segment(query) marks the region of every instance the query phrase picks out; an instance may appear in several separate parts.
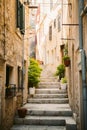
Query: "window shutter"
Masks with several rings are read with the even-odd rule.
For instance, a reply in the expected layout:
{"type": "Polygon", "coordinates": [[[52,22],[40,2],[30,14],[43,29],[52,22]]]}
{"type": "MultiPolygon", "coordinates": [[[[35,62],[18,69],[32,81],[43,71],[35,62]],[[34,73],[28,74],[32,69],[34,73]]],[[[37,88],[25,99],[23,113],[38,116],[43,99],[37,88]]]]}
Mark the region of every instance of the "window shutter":
{"type": "Polygon", "coordinates": [[[59,15],[58,18],[58,32],[61,31],[61,15],[59,15]]]}
{"type": "Polygon", "coordinates": [[[52,26],[50,26],[49,29],[49,40],[52,40],[52,26]]]}
{"type": "Polygon", "coordinates": [[[20,27],[20,1],[19,0],[15,0],[17,1],[17,27],[21,28],[20,27]]]}
{"type": "Polygon", "coordinates": [[[21,3],[20,12],[20,29],[22,34],[26,33],[25,32],[25,8],[21,3]]]}

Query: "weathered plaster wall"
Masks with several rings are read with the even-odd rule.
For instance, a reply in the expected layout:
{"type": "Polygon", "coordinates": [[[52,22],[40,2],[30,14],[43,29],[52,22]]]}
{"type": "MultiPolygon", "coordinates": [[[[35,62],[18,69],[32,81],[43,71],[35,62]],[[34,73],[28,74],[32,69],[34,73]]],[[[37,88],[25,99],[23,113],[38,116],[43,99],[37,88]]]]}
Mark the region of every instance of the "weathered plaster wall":
{"type": "MultiPolygon", "coordinates": [[[[11,83],[16,84],[17,88],[18,86],[18,76],[17,78],[18,72],[18,67],[19,65],[22,70],[23,52],[23,48],[24,50],[24,59],[26,62],[25,69],[24,86],[25,87],[24,91],[25,103],[27,100],[27,80],[28,72],[27,74],[28,64],[28,39],[26,43],[24,40],[24,49],[23,46],[23,37],[20,32],[18,28],[16,26],[16,0],[0,0],[0,17],[1,15],[0,22],[0,116],[1,116],[0,120],[2,124],[0,126],[0,130],[9,130],[9,129],[13,123],[13,119],[17,108],[21,106],[22,104],[22,93],[17,90],[16,97],[12,98],[8,98],[8,100],[5,96],[5,92],[6,74],[6,65],[12,66],[13,70],[12,72],[11,83]]],[[[29,19],[28,14],[29,16],[29,10],[27,6],[26,9],[26,13],[27,13],[25,25],[27,23],[26,27],[27,27],[29,23],[28,24],[29,19]]],[[[29,30],[25,32],[25,35],[26,33],[28,38],[29,30]]]]}
{"type": "Polygon", "coordinates": [[[72,14],[70,18],[68,18],[69,21],[72,25],[69,30],[70,30],[69,33],[69,37],[73,39],[74,40],[69,41],[68,44],[69,54],[71,58],[71,64],[69,68],[68,69],[69,86],[68,90],[69,94],[69,99],[71,107],[75,116],[74,116],[76,120],[77,124],[77,126],[78,130],[80,130],[81,125],[82,121],[82,115],[81,117],[82,113],[81,114],[82,110],[82,86],[81,79],[82,81],[81,76],[82,76],[81,72],[82,74],[81,70],[82,72],[81,67],[81,56],[79,50],[79,14],[78,9],[79,11],[78,7],[79,8],[78,2],[80,1],[76,0],[78,1],[72,0],[70,0],[68,1],[72,3],[71,15],[72,14]],[[73,25],[76,24],[78,25],[73,25]]]}

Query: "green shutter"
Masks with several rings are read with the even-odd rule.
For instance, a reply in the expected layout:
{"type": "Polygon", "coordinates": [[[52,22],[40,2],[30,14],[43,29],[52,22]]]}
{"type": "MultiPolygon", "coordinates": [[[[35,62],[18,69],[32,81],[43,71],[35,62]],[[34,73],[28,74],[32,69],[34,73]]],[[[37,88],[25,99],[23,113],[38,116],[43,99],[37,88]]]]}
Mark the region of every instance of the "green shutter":
{"type": "Polygon", "coordinates": [[[15,0],[17,1],[17,27],[21,28],[20,27],[20,4],[21,4],[19,0],[15,0]]]}
{"type": "Polygon", "coordinates": [[[23,4],[20,4],[22,3],[18,0],[16,0],[17,4],[17,27],[20,28],[21,33],[24,34],[25,32],[25,6],[24,8],[23,4]]]}
{"type": "Polygon", "coordinates": [[[25,32],[25,8],[21,3],[20,12],[20,29],[22,34],[26,33],[25,32]]]}

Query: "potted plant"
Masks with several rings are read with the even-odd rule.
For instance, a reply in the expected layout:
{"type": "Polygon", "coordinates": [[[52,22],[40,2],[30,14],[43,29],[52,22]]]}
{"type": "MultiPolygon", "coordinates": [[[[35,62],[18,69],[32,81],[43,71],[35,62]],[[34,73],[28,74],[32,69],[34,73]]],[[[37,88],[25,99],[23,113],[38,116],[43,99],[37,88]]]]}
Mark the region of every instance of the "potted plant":
{"type": "Polygon", "coordinates": [[[31,58],[30,59],[30,64],[28,70],[28,84],[30,96],[31,94],[33,96],[35,92],[35,87],[37,87],[39,82],[40,82],[40,75],[42,70],[39,65],[39,64],[35,59],[31,58]]]}
{"type": "Polygon", "coordinates": [[[61,80],[61,78],[63,78],[65,74],[65,68],[64,64],[61,64],[57,66],[57,69],[55,75],[58,76],[59,76],[59,80],[61,80]]]}
{"type": "Polygon", "coordinates": [[[63,58],[64,64],[67,68],[70,64],[70,57],[67,55],[66,54],[63,58]]]}
{"type": "Polygon", "coordinates": [[[20,118],[24,118],[25,117],[27,113],[27,109],[25,108],[21,108],[23,107],[17,109],[18,115],[20,118]]]}
{"type": "Polygon", "coordinates": [[[66,77],[62,78],[61,79],[61,89],[64,89],[65,90],[67,86],[67,81],[66,77]]]}

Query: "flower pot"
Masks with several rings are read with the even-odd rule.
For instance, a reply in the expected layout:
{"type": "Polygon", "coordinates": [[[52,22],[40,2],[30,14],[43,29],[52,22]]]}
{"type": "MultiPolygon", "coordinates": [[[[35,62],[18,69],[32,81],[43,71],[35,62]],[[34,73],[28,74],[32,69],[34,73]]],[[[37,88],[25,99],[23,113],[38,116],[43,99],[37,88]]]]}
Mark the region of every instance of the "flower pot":
{"type": "Polygon", "coordinates": [[[64,64],[67,68],[70,64],[70,59],[66,59],[65,61],[64,59],[64,64]]]}
{"type": "Polygon", "coordinates": [[[20,118],[24,118],[26,116],[27,110],[26,108],[18,108],[18,115],[20,118]]]}
{"type": "Polygon", "coordinates": [[[62,90],[66,90],[67,86],[67,83],[61,83],[61,88],[62,90]]]}
{"type": "Polygon", "coordinates": [[[6,88],[6,97],[8,97],[12,96],[12,93],[10,88],[6,88]]]}
{"type": "Polygon", "coordinates": [[[29,89],[29,93],[30,95],[34,95],[35,93],[35,87],[30,87],[29,89]]]}

